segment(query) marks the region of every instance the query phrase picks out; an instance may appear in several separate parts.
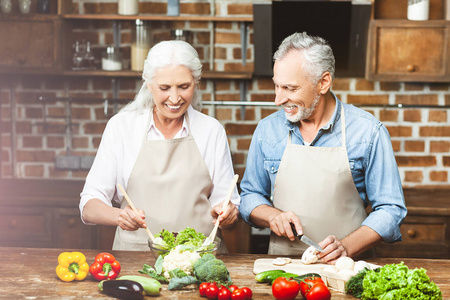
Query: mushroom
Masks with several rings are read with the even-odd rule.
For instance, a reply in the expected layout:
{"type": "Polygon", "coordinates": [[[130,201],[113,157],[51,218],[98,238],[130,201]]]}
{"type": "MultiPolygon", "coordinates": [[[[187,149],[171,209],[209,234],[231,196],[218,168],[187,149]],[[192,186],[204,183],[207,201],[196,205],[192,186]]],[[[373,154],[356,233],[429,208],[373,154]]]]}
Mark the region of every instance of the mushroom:
{"type": "Polygon", "coordinates": [[[301,260],[303,264],[311,264],[317,262],[318,260],[317,254],[320,252],[315,249],[315,248],[311,246],[305,250],[302,256],[301,260]]]}

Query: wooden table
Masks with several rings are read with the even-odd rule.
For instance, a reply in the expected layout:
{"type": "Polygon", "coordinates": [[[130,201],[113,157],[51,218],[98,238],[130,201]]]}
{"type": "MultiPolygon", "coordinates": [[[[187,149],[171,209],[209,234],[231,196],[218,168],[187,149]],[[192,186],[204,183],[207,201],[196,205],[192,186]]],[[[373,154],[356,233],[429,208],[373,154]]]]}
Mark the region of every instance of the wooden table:
{"type": "MultiPolygon", "coordinates": [[[[113,299],[98,291],[97,283],[89,273],[84,281],[66,283],[58,279],[55,273],[55,269],[58,264],[57,258],[60,253],[66,251],[78,251],[74,249],[15,248],[0,247],[0,299],[113,299]]],[[[254,261],[258,258],[272,257],[268,255],[242,254],[217,255],[217,257],[223,260],[230,272],[234,283],[240,287],[245,286],[250,287],[253,291],[253,299],[273,299],[270,285],[257,283],[254,279],[253,268],[254,261]]],[[[428,270],[428,274],[443,292],[443,299],[450,298],[450,260],[418,259],[374,259],[368,261],[376,264],[383,265],[389,263],[398,263],[402,261],[410,268],[422,267],[428,270]]],[[[141,270],[144,264],[154,265],[155,260],[149,252],[111,251],[122,265],[121,275],[139,274],[137,270],[141,270]]],[[[199,296],[198,291],[195,286],[189,287],[176,291],[167,291],[167,285],[164,285],[159,299],[206,299],[199,296]]],[[[95,255],[102,251],[94,250],[80,250],[85,254],[89,265],[93,262],[95,255]]],[[[332,299],[357,299],[350,296],[332,291],[332,299]]],[[[301,295],[296,298],[301,300],[301,295]]],[[[144,299],[152,299],[150,296],[144,299]]]]}

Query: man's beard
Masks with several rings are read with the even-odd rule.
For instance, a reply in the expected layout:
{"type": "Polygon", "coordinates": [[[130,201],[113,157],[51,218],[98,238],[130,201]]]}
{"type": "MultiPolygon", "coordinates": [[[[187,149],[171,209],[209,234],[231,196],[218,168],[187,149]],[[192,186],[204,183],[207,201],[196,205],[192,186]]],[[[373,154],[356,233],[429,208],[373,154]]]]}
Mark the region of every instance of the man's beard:
{"type": "Polygon", "coordinates": [[[298,110],[297,113],[293,115],[288,113],[285,113],[286,117],[290,122],[295,123],[296,123],[302,120],[309,118],[314,111],[317,106],[319,102],[320,97],[320,93],[314,100],[310,107],[308,108],[303,108],[296,104],[293,105],[297,107],[298,110]]]}

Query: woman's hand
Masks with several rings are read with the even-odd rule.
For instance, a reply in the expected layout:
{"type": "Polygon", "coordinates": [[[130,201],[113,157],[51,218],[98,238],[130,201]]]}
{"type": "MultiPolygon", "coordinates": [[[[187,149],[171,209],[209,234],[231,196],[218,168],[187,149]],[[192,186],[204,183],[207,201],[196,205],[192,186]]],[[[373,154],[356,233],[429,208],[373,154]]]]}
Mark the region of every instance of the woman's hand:
{"type": "Polygon", "coordinates": [[[342,243],[336,236],[332,235],[330,235],[321,242],[320,241],[319,246],[320,246],[325,250],[317,255],[320,260],[329,264],[335,264],[336,260],[341,257],[344,256],[348,256],[347,250],[346,249],[342,243]]]}
{"type": "Polygon", "coordinates": [[[223,202],[216,205],[212,208],[210,213],[213,218],[213,222],[215,225],[217,218],[220,221],[219,228],[224,229],[230,229],[234,227],[238,221],[239,213],[238,209],[235,204],[234,204],[230,201],[227,206],[224,210],[222,210],[223,202]]]}
{"type": "Polygon", "coordinates": [[[136,215],[130,206],[126,206],[123,210],[122,208],[119,215],[118,224],[118,226],[124,230],[130,231],[134,231],[140,228],[143,228],[148,227],[147,226],[144,220],[145,218],[145,214],[143,210],[138,210],[139,214],[140,215],[136,215]]]}

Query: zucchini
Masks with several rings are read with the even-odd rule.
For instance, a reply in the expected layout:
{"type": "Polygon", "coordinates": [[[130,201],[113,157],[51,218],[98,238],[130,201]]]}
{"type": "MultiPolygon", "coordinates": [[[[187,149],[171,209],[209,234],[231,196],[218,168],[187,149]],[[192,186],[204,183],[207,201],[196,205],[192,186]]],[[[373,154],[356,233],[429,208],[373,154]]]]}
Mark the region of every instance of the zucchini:
{"type": "Polygon", "coordinates": [[[153,278],[143,276],[135,275],[126,275],[124,276],[119,277],[121,278],[117,278],[117,280],[131,280],[137,282],[141,284],[147,296],[157,296],[160,294],[161,290],[161,283],[155,279],[153,278]]]}
{"type": "Polygon", "coordinates": [[[283,270],[267,270],[269,271],[265,271],[258,273],[255,277],[255,279],[257,282],[261,282],[268,283],[273,281],[266,278],[271,275],[278,274],[287,273],[283,270]]]}
{"type": "Polygon", "coordinates": [[[127,280],[104,280],[99,283],[99,290],[104,293],[110,296],[121,299],[138,300],[142,300],[145,296],[145,292],[141,284],[135,281],[127,280]]]}

